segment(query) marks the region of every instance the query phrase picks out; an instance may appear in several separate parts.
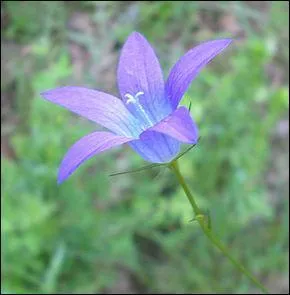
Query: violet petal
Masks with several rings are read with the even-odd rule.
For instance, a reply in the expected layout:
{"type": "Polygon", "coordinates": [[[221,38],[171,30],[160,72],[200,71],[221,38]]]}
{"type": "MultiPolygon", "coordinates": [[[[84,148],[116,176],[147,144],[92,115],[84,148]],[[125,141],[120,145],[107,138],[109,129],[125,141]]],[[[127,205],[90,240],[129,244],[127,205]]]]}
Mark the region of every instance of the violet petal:
{"type": "Polygon", "coordinates": [[[170,115],[149,129],[148,130],[160,132],[164,134],[168,135],[184,143],[193,144],[197,143],[198,137],[198,129],[195,123],[192,119],[189,111],[185,106],[181,106],[170,115]]]}
{"type": "Polygon", "coordinates": [[[118,85],[121,97],[129,110],[141,121],[142,121],[145,128],[153,125],[168,115],[172,110],[170,103],[164,95],[164,82],[161,68],[158,60],[152,48],[146,39],[140,34],[134,31],[128,38],[122,49],[119,62],[117,76],[118,74],[118,85]]]}
{"type": "Polygon", "coordinates": [[[179,60],[172,68],[166,82],[165,88],[166,94],[170,101],[173,108],[175,110],[184,94],[192,81],[197,75],[201,69],[209,63],[212,59],[226,48],[232,41],[231,39],[220,39],[218,40],[214,40],[202,43],[190,50],[182,57],[179,60]]]}
{"type": "Polygon", "coordinates": [[[62,182],[66,179],[85,161],[97,154],[105,151],[109,149],[127,142],[133,140],[133,138],[129,138],[122,136],[116,135],[112,133],[108,132],[95,132],[85,136],[75,143],[68,151],[64,157],[61,163],[59,168],[58,179],[58,183],[62,182]]]}
{"type": "Polygon", "coordinates": [[[82,87],[69,86],[65,87],[62,87],[46,91],[41,94],[44,98],[52,102],[60,105],[79,115],[80,115],[97,123],[120,135],[131,137],[137,137],[141,131],[139,122],[126,108],[121,100],[111,95],[95,90],[82,87]]]}
{"type": "Polygon", "coordinates": [[[180,142],[173,138],[164,134],[157,132],[148,130],[143,132],[140,136],[140,140],[135,140],[129,143],[133,150],[139,154],[144,160],[154,163],[167,163],[171,161],[178,154],[180,147],[180,142]]]}

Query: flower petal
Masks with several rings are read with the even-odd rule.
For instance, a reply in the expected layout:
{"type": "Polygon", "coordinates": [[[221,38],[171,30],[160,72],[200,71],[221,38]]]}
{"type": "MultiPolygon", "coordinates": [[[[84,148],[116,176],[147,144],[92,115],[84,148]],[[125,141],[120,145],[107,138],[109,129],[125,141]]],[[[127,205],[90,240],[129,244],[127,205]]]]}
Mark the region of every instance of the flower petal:
{"type": "Polygon", "coordinates": [[[108,132],[94,132],[82,138],[73,145],[68,151],[64,157],[61,163],[59,168],[58,179],[58,183],[62,182],[67,178],[85,161],[97,154],[105,151],[109,149],[127,142],[133,140],[133,138],[129,138],[122,136],[116,135],[112,133],[108,132]]]}
{"type": "Polygon", "coordinates": [[[46,91],[41,94],[45,99],[62,106],[77,114],[87,118],[101,125],[118,134],[130,137],[137,136],[141,131],[140,124],[136,118],[134,118],[124,105],[120,99],[105,93],[95,90],[82,87],[69,86],[67,87],[62,87],[46,91]]]}
{"type": "Polygon", "coordinates": [[[164,134],[168,135],[182,142],[192,144],[196,143],[198,139],[198,129],[195,123],[192,119],[189,110],[185,107],[182,106],[177,109],[173,113],[163,120],[158,123],[154,126],[148,129],[148,130],[160,132],[164,134]]]}
{"type": "Polygon", "coordinates": [[[180,142],[171,137],[155,131],[145,130],[140,136],[140,140],[135,140],[129,143],[133,150],[137,152],[144,160],[155,163],[165,163],[169,162],[178,154],[180,147],[180,142]]]}
{"type": "Polygon", "coordinates": [[[219,40],[214,40],[202,43],[190,50],[182,57],[179,60],[173,67],[171,70],[165,86],[166,94],[171,102],[172,107],[176,109],[182,97],[186,91],[191,82],[197,75],[202,68],[208,63],[217,55],[227,47],[232,41],[231,39],[221,39],[219,40]]]}
{"type": "Polygon", "coordinates": [[[170,103],[164,95],[164,82],[161,68],[158,60],[152,48],[146,39],[140,34],[134,31],[128,38],[122,49],[118,67],[118,85],[121,97],[127,105],[128,109],[148,127],[167,116],[171,111],[171,107],[170,103]],[[134,103],[130,97],[134,98],[139,92],[139,94],[136,100],[139,105],[134,103]],[[144,117],[144,112],[146,113],[148,118],[144,117]]]}

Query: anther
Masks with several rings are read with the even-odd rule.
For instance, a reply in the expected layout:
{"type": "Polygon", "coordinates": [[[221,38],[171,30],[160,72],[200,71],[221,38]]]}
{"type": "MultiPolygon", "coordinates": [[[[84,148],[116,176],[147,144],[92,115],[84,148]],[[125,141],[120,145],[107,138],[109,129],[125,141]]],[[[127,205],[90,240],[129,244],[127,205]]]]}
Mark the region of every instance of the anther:
{"type": "Polygon", "coordinates": [[[135,103],[137,102],[137,98],[142,95],[144,95],[144,92],[141,91],[139,92],[134,96],[128,93],[124,95],[126,96],[124,97],[128,98],[128,101],[127,99],[126,104],[131,103],[135,103]]]}
{"type": "Polygon", "coordinates": [[[129,94],[125,94],[125,97],[129,99],[126,101],[126,104],[131,103],[136,103],[136,101],[135,97],[129,94]]]}

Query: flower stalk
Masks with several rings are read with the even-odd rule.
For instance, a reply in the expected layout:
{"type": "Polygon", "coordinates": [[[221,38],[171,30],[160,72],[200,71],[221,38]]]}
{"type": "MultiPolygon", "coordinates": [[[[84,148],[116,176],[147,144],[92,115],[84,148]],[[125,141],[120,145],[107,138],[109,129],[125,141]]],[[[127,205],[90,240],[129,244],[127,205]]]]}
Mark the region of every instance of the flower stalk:
{"type": "Polygon", "coordinates": [[[214,246],[220,250],[231,262],[238,270],[250,279],[252,283],[256,285],[264,294],[269,294],[269,292],[245,267],[230,254],[228,250],[220,241],[215,235],[212,231],[209,220],[210,217],[203,214],[201,210],[198,206],[183,177],[180,171],[179,166],[176,159],[169,164],[169,168],[173,171],[179,183],[182,187],[191,205],[194,212],[195,216],[194,220],[196,220],[200,226],[203,232],[214,246]]]}

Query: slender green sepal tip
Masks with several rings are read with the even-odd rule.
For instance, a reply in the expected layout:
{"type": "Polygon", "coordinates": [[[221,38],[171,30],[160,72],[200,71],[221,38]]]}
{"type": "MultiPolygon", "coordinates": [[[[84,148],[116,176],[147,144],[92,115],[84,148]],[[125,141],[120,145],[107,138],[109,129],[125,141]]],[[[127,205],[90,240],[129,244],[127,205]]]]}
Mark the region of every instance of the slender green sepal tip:
{"type": "Polygon", "coordinates": [[[166,165],[164,164],[151,164],[146,166],[133,170],[126,171],[114,173],[109,175],[110,176],[117,176],[125,174],[129,174],[139,172],[150,169],[166,165]]]}
{"type": "MultiPolygon", "coordinates": [[[[150,169],[158,167],[166,166],[168,165],[167,163],[158,164],[154,163],[156,164],[151,164],[137,169],[125,171],[118,172],[110,174],[109,176],[119,176],[125,174],[129,174],[139,172],[150,169]]],[[[173,161],[175,161],[183,156],[189,152],[190,150],[196,146],[196,144],[195,144],[193,145],[192,145],[187,149],[179,154],[173,161]]],[[[199,139],[200,141],[200,138],[199,139]]]]}

